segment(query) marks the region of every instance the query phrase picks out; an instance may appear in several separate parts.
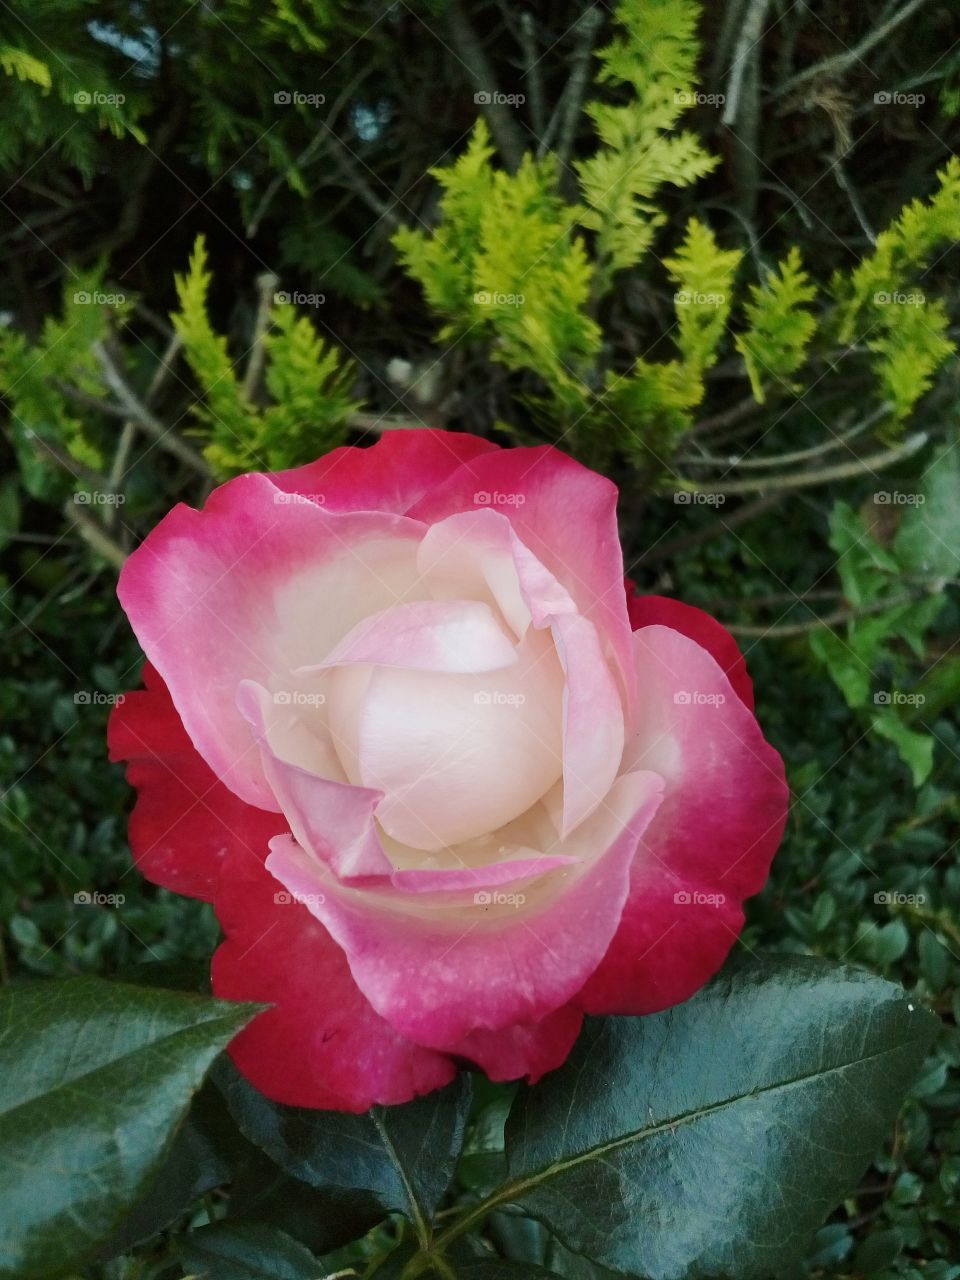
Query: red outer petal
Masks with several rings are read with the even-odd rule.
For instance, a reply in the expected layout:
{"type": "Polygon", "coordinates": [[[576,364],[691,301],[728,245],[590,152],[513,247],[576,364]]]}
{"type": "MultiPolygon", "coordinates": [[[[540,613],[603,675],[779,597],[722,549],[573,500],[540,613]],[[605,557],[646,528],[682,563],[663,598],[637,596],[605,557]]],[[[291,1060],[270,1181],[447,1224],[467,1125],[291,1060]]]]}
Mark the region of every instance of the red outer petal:
{"type": "Polygon", "coordinates": [[[516,1024],[495,1032],[478,1030],[469,1034],[454,1050],[456,1054],[467,1058],[486,1073],[491,1080],[500,1081],[513,1080],[524,1077],[533,1085],[545,1074],[561,1065],[568,1055],[580,1031],[584,1014],[573,1004],[567,1004],[533,1024],[516,1024]]]}
{"type": "Polygon", "coordinates": [[[288,829],[284,817],[247,805],[217,779],[193,746],[172,703],[165,684],[149,663],[143,670],[148,689],[127,694],[111,713],[108,731],[110,760],[127,762],[126,778],[137,790],[137,800],[129,823],[129,840],[135,861],[142,874],[154,883],[184,895],[213,901],[223,861],[230,855],[262,864],[267,854],[269,838],[288,829]]]}
{"type": "Polygon", "coordinates": [[[742,901],[761,890],[787,818],[788,796],[781,756],[766,742],[753,715],[736,696],[728,678],[708,651],[677,631],[656,624],[635,633],[638,669],[645,674],[640,683],[639,732],[624,751],[628,767],[657,769],[667,782],[663,802],[644,834],[631,869],[630,890],[617,933],[606,955],[576,999],[590,1013],[645,1014],[685,1001],[719,969],[743,926],[742,901]]]}
{"type": "Polygon", "coordinates": [[[693,606],[668,597],[637,594],[634,582],[628,577],[625,581],[628,611],[631,625],[634,630],[651,625],[664,625],[692,639],[711,654],[726,674],[734,690],[750,710],[754,709],[753,685],[747,671],[745,660],[733,636],[712,616],[693,606]]]}
{"type": "Polygon", "coordinates": [[[255,1019],[230,1045],[229,1053],[242,1073],[266,1095],[284,1104],[361,1113],[373,1105],[401,1103],[447,1084],[456,1074],[456,1066],[448,1056],[416,1045],[401,1036],[373,1011],[351,976],[344,953],[324,929],[263,867],[234,860],[220,887],[215,908],[227,937],[214,956],[212,969],[213,993],[227,999],[270,1002],[274,1006],[255,1019]]]}
{"type": "Polygon", "coordinates": [[[281,490],[313,497],[330,511],[352,511],[371,510],[404,514],[422,497],[444,481],[465,462],[484,453],[500,452],[499,446],[470,434],[426,429],[388,429],[371,447],[344,446],[305,466],[272,474],[271,479],[281,490]]]}

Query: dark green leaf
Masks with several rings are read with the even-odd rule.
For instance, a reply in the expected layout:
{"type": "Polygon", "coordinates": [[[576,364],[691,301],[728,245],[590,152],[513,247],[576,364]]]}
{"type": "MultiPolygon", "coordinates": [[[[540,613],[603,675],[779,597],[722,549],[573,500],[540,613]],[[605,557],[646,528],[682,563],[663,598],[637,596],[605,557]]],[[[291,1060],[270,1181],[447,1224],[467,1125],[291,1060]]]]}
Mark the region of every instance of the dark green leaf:
{"type": "Polygon", "coordinates": [[[317,1280],[324,1273],[321,1263],[305,1246],[276,1228],[257,1223],[226,1223],[218,1222],[194,1231],[178,1240],[177,1251],[186,1272],[210,1280],[317,1280]]]}
{"type": "Polygon", "coordinates": [[[567,1246],[604,1264],[659,1280],[685,1280],[730,1273],[741,1279],[778,1272],[798,1256],[821,1221],[859,1176],[887,1133],[939,1023],[894,985],[859,970],[800,956],[737,961],[693,1000],[657,1016],[591,1020],[566,1064],[534,1088],[521,1089],[505,1131],[511,1180],[497,1195],[495,1203],[519,1205],[548,1224],[567,1246]]]}
{"type": "Polygon", "coordinates": [[[229,1180],[229,1166],[215,1149],[203,1129],[191,1115],[176,1134],[172,1147],[145,1194],[104,1247],[98,1251],[98,1256],[111,1257],[127,1252],[139,1243],[152,1237],[178,1219],[198,1197],[229,1180]]]}
{"type": "Polygon", "coordinates": [[[148,1186],[168,1154],[176,1129],[213,1058],[251,1017],[255,1007],[87,978],[27,986],[0,997],[0,1276],[53,1276],[73,1267],[105,1239],[148,1186]]]}
{"type": "Polygon", "coordinates": [[[400,1210],[416,1223],[429,1221],[453,1174],[462,1143],[470,1102],[470,1078],[465,1072],[449,1086],[403,1106],[374,1107],[364,1116],[288,1107],[271,1102],[253,1088],[237,1073],[225,1067],[218,1076],[230,1109],[244,1134],[290,1175],[321,1189],[368,1190],[385,1211],[400,1210]]]}

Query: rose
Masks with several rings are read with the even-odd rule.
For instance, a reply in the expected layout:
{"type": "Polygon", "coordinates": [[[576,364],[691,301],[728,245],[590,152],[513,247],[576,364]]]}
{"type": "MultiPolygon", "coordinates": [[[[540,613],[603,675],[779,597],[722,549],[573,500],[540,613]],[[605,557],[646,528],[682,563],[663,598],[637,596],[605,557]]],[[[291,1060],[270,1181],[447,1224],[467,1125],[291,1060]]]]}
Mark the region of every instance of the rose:
{"type": "Polygon", "coordinates": [[[286,1103],[361,1111],[373,1103],[397,1103],[445,1084],[465,1059],[497,1079],[540,1076],[567,1056],[585,1013],[644,1014],[686,999],[718,969],[742,925],[742,901],[761,888],[782,831],[787,806],[782,764],[757,727],[743,657],[721,625],[687,604],[624,592],[613,484],[550,447],[505,450],[462,433],[395,430],[370,449],[342,448],[297,471],[244,475],[215,490],[201,512],[178,505],[130,557],[120,577],[119,596],[148,658],[145,691],[131,695],[112,713],[111,749],[140,793],[129,827],[136,862],[159,885],[213,902],[225,935],[211,968],[216,995],[270,1004],[230,1047],[237,1065],[265,1094],[286,1103]],[[477,492],[520,494],[522,503],[475,505],[477,492]],[[277,492],[324,497],[276,503],[277,492]]]}

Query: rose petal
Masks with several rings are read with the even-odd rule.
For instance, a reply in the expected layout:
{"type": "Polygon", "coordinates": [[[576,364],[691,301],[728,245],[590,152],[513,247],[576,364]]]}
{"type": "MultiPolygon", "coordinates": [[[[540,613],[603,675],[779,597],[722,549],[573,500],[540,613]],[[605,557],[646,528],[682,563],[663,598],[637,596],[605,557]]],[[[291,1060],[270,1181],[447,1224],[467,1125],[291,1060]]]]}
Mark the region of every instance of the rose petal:
{"type": "Polygon", "coordinates": [[[451,1051],[472,1032],[535,1022],[569,1001],[593,971],[613,937],[627,893],[630,866],[641,835],[660,802],[663,781],[653,773],[635,773],[618,779],[605,803],[571,838],[546,851],[585,859],[578,871],[557,870],[525,889],[524,901],[502,911],[467,902],[447,910],[406,912],[394,896],[344,887],[287,836],[273,841],[268,867],[293,894],[302,896],[346,952],[353,976],[373,1006],[399,1033],[422,1044],[451,1051]],[[554,877],[561,877],[561,892],[550,889],[554,877]]]}
{"type": "Polygon", "coordinates": [[[180,504],[169,513],[125,563],[117,593],[143,648],[165,680],[190,738],[221,781],[248,803],[276,811],[278,806],[265,779],[256,745],[234,702],[240,679],[253,679],[271,690],[291,686],[291,672],[326,652],[360,617],[401,599],[416,586],[415,547],[424,530],[398,516],[368,513],[332,515],[311,504],[277,505],[278,489],[263,475],[241,476],[213,492],[202,513],[180,504]]]}
{"type": "Polygon", "coordinates": [[[714,618],[700,609],[678,600],[661,596],[636,594],[635,584],[627,578],[625,583],[630,621],[634,630],[651,625],[664,625],[692,639],[711,654],[728,677],[735,691],[750,710],[754,709],[753,687],[747,669],[745,660],[734,637],[714,618]]]}
{"type": "Polygon", "coordinates": [[[627,706],[632,709],[635,674],[623,585],[623,561],[616,520],[617,489],[613,483],[550,446],[515,448],[479,455],[467,461],[436,488],[427,490],[424,497],[407,513],[431,525],[455,513],[489,506],[507,516],[522,542],[571,595],[581,613],[593,622],[614,660],[627,697],[627,706]]]}
{"type": "Polygon", "coordinates": [[[213,957],[212,980],[214,994],[225,999],[266,1002],[272,1004],[232,1041],[228,1051],[241,1072],[268,1097],[288,1105],[361,1112],[376,1104],[398,1104],[447,1084],[457,1073],[451,1059],[406,1041],[373,1011],[356,986],[343,953],[305,907],[293,901],[263,868],[231,863],[229,875],[225,875],[215,908],[227,938],[213,957]]]}
{"type": "Polygon", "coordinates": [[[129,823],[129,843],[140,872],[153,883],[190,897],[212,901],[224,862],[229,855],[264,862],[270,838],[287,828],[283,816],[249,806],[221,784],[191,744],[161,678],[147,663],[143,674],[149,688],[125,695],[111,713],[108,732],[110,760],[127,762],[126,777],[139,794],[129,823]]]}
{"type": "Polygon", "coordinates": [[[654,768],[667,782],[663,803],[642,839],[631,873],[630,896],[612,946],[578,998],[588,1012],[638,1014],[658,1010],[688,998],[720,968],[742,925],[742,901],[762,888],[786,821],[788,795],[781,758],[763,737],[760,727],[712,656],[694,640],[659,624],[635,632],[640,694],[638,722],[642,728],[624,750],[626,768],[654,768]]]}
{"type": "Polygon", "coordinates": [[[547,1072],[556,1068],[564,1062],[578,1036],[584,1015],[574,1004],[568,1004],[534,1023],[513,1025],[497,1031],[473,1030],[453,1051],[456,1055],[468,1058],[494,1081],[512,1080],[524,1077],[533,1085],[547,1072]]]}
{"type": "Polygon", "coordinates": [[[517,662],[515,647],[498,624],[489,606],[474,600],[442,601],[429,600],[393,606],[364,618],[340,641],[321,663],[302,668],[297,674],[306,674],[340,665],[369,663],[404,669],[454,673],[477,673],[497,670],[517,662]]]}
{"type": "Polygon", "coordinates": [[[489,675],[453,675],[374,667],[359,715],[359,760],[362,785],[384,792],[377,816],[385,831],[401,843],[425,850],[438,850],[490,832],[519,816],[538,801],[562,773],[563,675],[549,634],[531,630],[519,646],[517,663],[489,675]]]}
{"type": "Polygon", "coordinates": [[[484,453],[499,452],[499,445],[469,434],[425,428],[425,429],[387,429],[371,447],[348,446],[336,449],[306,466],[272,474],[271,479],[278,488],[291,493],[307,496],[330,511],[380,511],[403,514],[424,495],[448,478],[462,463],[484,453]]]}
{"type": "Polygon", "coordinates": [[[563,801],[562,834],[567,835],[602,803],[621,768],[624,743],[624,718],[622,702],[593,625],[581,616],[560,614],[551,625],[565,676],[564,694],[563,801]]]}
{"type": "Polygon", "coordinates": [[[253,681],[242,681],[238,694],[238,705],[251,726],[259,744],[266,778],[284,813],[295,837],[303,846],[327,862],[337,875],[343,879],[389,876],[394,869],[382,849],[374,814],[383,794],[322,776],[278,756],[271,745],[267,722],[271,700],[267,691],[253,681]]]}

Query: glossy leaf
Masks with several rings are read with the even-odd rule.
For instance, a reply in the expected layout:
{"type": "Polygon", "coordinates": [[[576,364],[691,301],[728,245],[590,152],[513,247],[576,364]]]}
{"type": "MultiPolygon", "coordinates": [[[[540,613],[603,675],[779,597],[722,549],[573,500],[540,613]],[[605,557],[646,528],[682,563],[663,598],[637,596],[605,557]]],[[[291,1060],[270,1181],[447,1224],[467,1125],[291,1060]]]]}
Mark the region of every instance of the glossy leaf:
{"type": "Polygon", "coordinates": [[[259,1007],[87,978],[25,986],[0,997],[0,1276],[47,1277],[72,1269],[115,1229],[120,1219],[146,1190],[167,1157],[177,1128],[211,1061],[259,1007]]]}
{"type": "Polygon", "coordinates": [[[301,1243],[276,1228],[257,1223],[222,1223],[218,1222],[194,1231],[178,1240],[177,1251],[186,1273],[208,1280],[316,1280],[323,1275],[323,1268],[319,1260],[301,1243]]]}
{"type": "Polygon", "coordinates": [[[591,1019],[567,1063],[535,1087],[521,1090],[505,1130],[511,1180],[486,1205],[515,1204],[545,1222],[565,1245],[608,1266],[658,1280],[696,1280],[730,1272],[740,1280],[776,1273],[796,1259],[828,1212],[857,1179],[888,1132],[937,1028],[937,1020],[895,986],[867,973],[801,956],[733,962],[718,979],[687,1003],[653,1017],[591,1019]]]}
{"type": "Polygon", "coordinates": [[[217,1077],[231,1110],[243,1133],[289,1174],[322,1189],[368,1190],[385,1211],[396,1210],[406,1214],[416,1225],[428,1222],[451,1180],[462,1143],[470,1102],[470,1080],[465,1073],[445,1088],[403,1106],[377,1107],[362,1115],[287,1107],[271,1102],[248,1084],[237,1072],[223,1068],[217,1077]]]}

